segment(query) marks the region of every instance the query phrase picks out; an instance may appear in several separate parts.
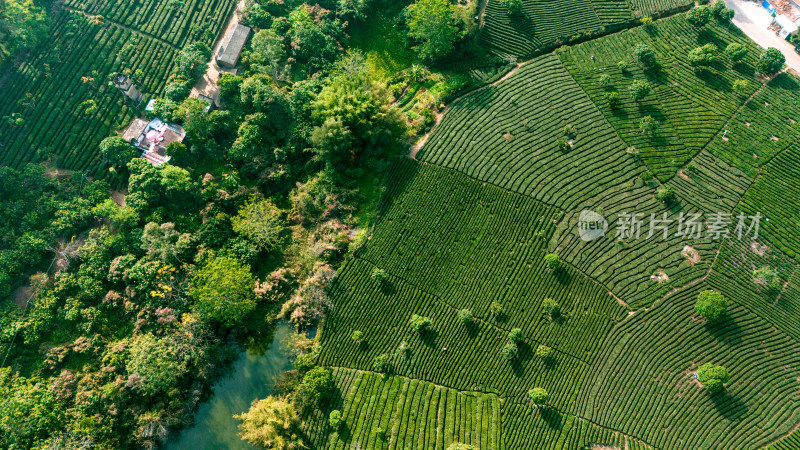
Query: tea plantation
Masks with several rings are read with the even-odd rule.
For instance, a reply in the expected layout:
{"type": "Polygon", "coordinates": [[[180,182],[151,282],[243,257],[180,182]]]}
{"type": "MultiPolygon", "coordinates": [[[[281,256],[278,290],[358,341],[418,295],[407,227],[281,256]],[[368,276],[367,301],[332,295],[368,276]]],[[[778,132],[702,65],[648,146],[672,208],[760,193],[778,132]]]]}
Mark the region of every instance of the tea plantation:
{"type": "MultiPolygon", "coordinates": [[[[320,329],[320,363],[333,368],[339,395],[321,410],[308,416],[307,429],[319,448],[446,448],[454,442],[482,449],[788,449],[800,446],[800,412],[800,276],[797,272],[798,230],[796,198],[799,188],[796,116],[800,78],[789,72],[766,78],[754,70],[761,50],[735,28],[712,21],[701,29],[688,23],[683,13],[523,61],[508,75],[453,101],[419,152],[395,162],[369,239],[346,261],[330,290],[334,307],[320,329]],[[578,229],[582,210],[596,211],[608,222],[604,237],[584,240],[578,229]],[[720,293],[726,301],[725,314],[715,321],[703,315],[696,303],[708,293],[720,293]],[[726,368],[722,391],[711,391],[704,377],[708,363],[726,368]],[[737,220],[761,215],[759,234],[736,235],[737,220]],[[697,69],[695,48],[714,44],[714,62],[697,69]],[[643,68],[636,49],[644,45],[655,53],[657,65],[643,68]],[[641,213],[641,236],[625,232],[624,218],[641,213]],[[334,431],[324,420],[332,409],[342,410],[345,425],[334,431]],[[675,233],[691,214],[701,226],[701,233],[675,233]],[[721,217],[730,219],[730,232],[716,235],[708,227],[721,217]],[[747,49],[744,57],[734,62],[724,51],[732,43],[747,49]],[[672,225],[667,235],[648,228],[654,217],[672,225]],[[654,118],[657,130],[650,134],[641,123],[654,118]],[[636,93],[637,84],[648,84],[643,97],[636,93]]],[[[566,21],[538,22],[540,4],[524,1],[525,19],[508,18],[500,3],[489,0],[482,39],[489,39],[498,53],[530,55],[562,36],[556,25],[575,28],[566,21]]],[[[586,2],[564,8],[585,13],[585,31],[686,5],[667,2],[615,2],[616,10],[586,2]]]]}

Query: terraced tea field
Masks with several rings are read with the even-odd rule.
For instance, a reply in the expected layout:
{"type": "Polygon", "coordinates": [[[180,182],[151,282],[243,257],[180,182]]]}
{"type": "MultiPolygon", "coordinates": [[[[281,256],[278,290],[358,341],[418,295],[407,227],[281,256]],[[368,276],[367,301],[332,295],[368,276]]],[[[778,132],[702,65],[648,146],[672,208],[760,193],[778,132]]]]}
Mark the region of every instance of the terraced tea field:
{"type": "Polygon", "coordinates": [[[610,32],[635,23],[643,16],[654,16],[686,9],[693,3],[683,0],[612,0],[570,1],[549,2],[541,0],[522,0],[523,9],[521,14],[512,15],[500,0],[488,0],[484,17],[485,25],[480,34],[480,43],[491,52],[503,56],[529,57],[542,51],[551,50],[564,43],[610,32]]]}
{"type": "MultiPolygon", "coordinates": [[[[346,430],[358,430],[355,434],[330,433],[320,415],[309,422],[319,448],[446,448],[449,442],[463,442],[481,449],[789,449],[798,446],[800,383],[800,301],[796,194],[800,192],[796,116],[800,78],[787,72],[769,80],[753,76],[759,50],[734,28],[712,23],[698,31],[680,14],[653,24],[605,36],[525,61],[509,75],[452,102],[416,157],[396,161],[369,240],[346,262],[329,291],[334,305],[320,332],[322,364],[334,367],[342,395],[326,407],[347,409],[346,430]],[[419,414],[405,418],[412,380],[418,380],[413,396],[466,396],[432,436],[431,408],[442,408],[441,401],[418,407],[419,414]],[[727,317],[710,325],[694,311],[699,293],[710,289],[727,298],[727,317]],[[723,393],[709,394],[695,375],[704,363],[722,364],[731,376],[723,393]],[[609,224],[604,236],[586,241],[577,230],[583,210],[597,211],[609,224]],[[687,59],[691,49],[714,42],[720,55],[706,71],[694,71],[687,59]],[[762,214],[758,236],[736,237],[736,217],[762,214]],[[656,51],[658,69],[642,70],[632,55],[635,46],[644,44],[656,51]],[[641,213],[641,238],[623,234],[625,213],[641,213]],[[744,45],[749,52],[742,62],[732,63],[722,51],[730,42],[744,45]],[[710,223],[720,214],[732,220],[727,236],[708,232],[710,223]],[[674,228],[695,213],[702,232],[679,235],[674,228]],[[635,79],[650,84],[651,92],[636,102],[629,88],[635,79]],[[550,394],[546,407],[533,405],[528,390],[542,387],[550,394]],[[659,123],[655,139],[639,130],[641,119],[649,115],[659,123]],[[654,216],[672,224],[665,238],[647,227],[654,216]],[[412,314],[430,318],[430,332],[417,332],[411,324],[412,314]],[[504,357],[514,328],[522,335],[513,356],[504,357]],[[548,298],[560,305],[561,316],[548,316],[548,298]],[[475,441],[473,433],[480,422],[489,440],[475,441]],[[367,431],[368,425],[388,431],[377,441],[367,431]],[[611,109],[606,92],[619,92],[620,104],[611,109]],[[491,417],[473,418],[476,408],[491,409],[491,417]],[[660,200],[665,186],[673,189],[675,200],[660,200]],[[363,331],[364,342],[352,341],[353,331],[363,331]],[[735,93],[731,86],[743,80],[744,92],[735,93]],[[553,253],[559,256],[556,270],[548,263],[553,253]],[[769,282],[759,274],[766,267],[771,272],[769,282]]],[[[678,7],[638,2],[629,12],[678,7]]]]}

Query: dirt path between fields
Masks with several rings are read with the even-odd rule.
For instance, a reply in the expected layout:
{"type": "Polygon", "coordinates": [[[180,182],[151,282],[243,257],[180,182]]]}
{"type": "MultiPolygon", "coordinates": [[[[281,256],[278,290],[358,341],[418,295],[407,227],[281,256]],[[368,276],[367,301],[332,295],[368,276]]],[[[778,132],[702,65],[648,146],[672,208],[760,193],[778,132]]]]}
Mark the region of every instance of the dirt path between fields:
{"type": "Polygon", "coordinates": [[[430,135],[440,123],[443,116],[454,103],[467,96],[498,84],[508,79],[522,68],[528,61],[517,63],[515,67],[499,79],[494,82],[486,84],[476,89],[471,90],[462,94],[451,101],[439,112],[434,114],[435,121],[430,131],[414,144],[410,148],[408,156],[412,159],[416,160],[416,157],[419,151],[427,141],[430,135]]]}
{"type": "Polygon", "coordinates": [[[214,100],[216,104],[219,104],[219,96],[220,90],[217,84],[221,74],[230,71],[217,66],[215,55],[219,53],[224,37],[240,22],[241,14],[245,6],[245,0],[240,0],[237,4],[223,31],[218,37],[213,47],[212,56],[205,75],[197,81],[195,85],[191,90],[191,96],[196,97],[201,94],[214,100]]]}

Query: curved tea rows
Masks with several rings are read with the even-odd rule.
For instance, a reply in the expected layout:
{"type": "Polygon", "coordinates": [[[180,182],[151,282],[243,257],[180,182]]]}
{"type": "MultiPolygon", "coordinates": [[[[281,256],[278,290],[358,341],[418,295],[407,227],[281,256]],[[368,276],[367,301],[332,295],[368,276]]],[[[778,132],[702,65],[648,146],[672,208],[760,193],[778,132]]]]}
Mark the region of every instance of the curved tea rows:
{"type": "Polygon", "coordinates": [[[343,426],[336,432],[326,425],[326,417],[314,424],[317,429],[311,433],[318,436],[316,448],[337,449],[446,449],[452,442],[473,445],[482,449],[502,449],[500,420],[501,410],[499,397],[491,394],[461,392],[414,379],[398,376],[385,377],[378,374],[335,367],[333,373],[342,398],[340,404],[334,405],[342,412],[343,426]]]}
{"type": "Polygon", "coordinates": [[[748,95],[756,90],[758,85],[752,78],[753,67],[760,49],[737,30],[724,27],[712,20],[701,33],[686,22],[685,14],[656,21],[651,28],[640,27],[611,35],[557,51],[565,66],[617,130],[628,145],[635,147],[653,174],[663,181],[669,179],[691,157],[710,141],[741,104],[741,97],[733,91],[732,86],[735,80],[748,80],[747,87],[748,95]],[[688,63],[688,54],[693,48],[710,42],[722,49],[729,43],[736,42],[747,46],[749,53],[743,63],[733,64],[721,55],[718,63],[699,75],[695,74],[688,63]],[[639,44],[649,45],[657,54],[659,70],[643,72],[633,59],[632,50],[639,44]],[[637,103],[631,98],[630,87],[634,80],[646,81],[653,89],[645,98],[637,103]],[[658,122],[658,129],[653,137],[644,136],[640,128],[640,120],[648,114],[658,122]],[[609,92],[617,92],[620,99],[618,107],[612,109],[604,96],[609,92]],[[618,65],[620,60],[628,62],[627,70],[621,70],[618,65]],[[607,84],[601,83],[600,78],[605,75],[609,76],[607,84]]]}
{"type": "Polygon", "coordinates": [[[182,47],[189,42],[199,40],[208,41],[213,40],[219,30],[230,15],[236,2],[232,0],[189,0],[176,3],[168,1],[146,0],[65,0],[64,6],[84,12],[91,15],[99,15],[116,23],[168,42],[178,47],[182,47]]]}
{"type": "Polygon", "coordinates": [[[793,424],[794,404],[799,399],[800,349],[795,341],[743,307],[739,298],[748,296],[741,287],[699,283],[666,298],[649,311],[640,311],[626,321],[609,336],[580,395],[579,402],[584,406],[577,414],[600,425],[632,435],[658,448],[707,448],[711,449],[754,448],[768,444],[780,436],[782,430],[770,424],[793,424]],[[709,288],[719,289],[729,298],[729,319],[714,327],[708,327],[693,317],[693,305],[699,290],[709,288]],[[691,375],[697,367],[706,362],[724,365],[732,376],[725,395],[709,396],[691,375]]]}
{"type": "Polygon", "coordinates": [[[744,171],[751,177],[756,177],[759,168],[771,160],[774,156],[797,140],[800,135],[797,112],[800,107],[800,78],[789,72],[783,72],[766,84],[735,114],[727,125],[724,135],[718,135],[708,146],[709,151],[728,163],[744,171]]]}
{"type": "Polygon", "coordinates": [[[591,101],[569,75],[554,55],[547,55],[529,62],[510,77],[499,83],[474,92],[453,103],[418,155],[421,160],[454,169],[470,176],[535,198],[545,203],[569,210],[582,200],[619,183],[621,176],[638,172],[642,170],[625,150],[625,144],[591,101]],[[572,150],[564,151],[558,147],[561,138],[571,140],[572,150]],[[573,126],[577,134],[565,137],[566,126],[573,126]]]}

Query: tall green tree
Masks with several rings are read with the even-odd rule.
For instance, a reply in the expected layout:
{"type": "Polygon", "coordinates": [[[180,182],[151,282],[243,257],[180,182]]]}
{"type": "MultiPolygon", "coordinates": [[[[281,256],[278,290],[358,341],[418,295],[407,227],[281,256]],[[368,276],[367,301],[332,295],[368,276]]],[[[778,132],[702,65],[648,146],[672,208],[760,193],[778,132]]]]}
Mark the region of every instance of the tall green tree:
{"type": "Polygon", "coordinates": [[[192,280],[190,293],[195,302],[194,306],[196,311],[207,320],[214,320],[228,326],[237,324],[256,307],[256,303],[254,291],[255,279],[248,267],[241,264],[236,260],[227,256],[221,256],[214,259],[198,271],[192,280]]]}
{"type": "Polygon", "coordinates": [[[139,156],[140,151],[134,147],[131,143],[127,142],[121,136],[113,136],[105,138],[99,145],[101,157],[110,164],[116,166],[121,166],[125,165],[133,159],[139,156]]]}
{"type": "Polygon", "coordinates": [[[407,23],[409,30],[408,35],[420,43],[413,48],[423,60],[432,61],[446,56],[452,52],[455,44],[460,37],[460,31],[455,21],[456,7],[448,0],[416,0],[408,9],[407,23]]]}

